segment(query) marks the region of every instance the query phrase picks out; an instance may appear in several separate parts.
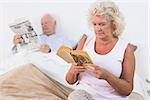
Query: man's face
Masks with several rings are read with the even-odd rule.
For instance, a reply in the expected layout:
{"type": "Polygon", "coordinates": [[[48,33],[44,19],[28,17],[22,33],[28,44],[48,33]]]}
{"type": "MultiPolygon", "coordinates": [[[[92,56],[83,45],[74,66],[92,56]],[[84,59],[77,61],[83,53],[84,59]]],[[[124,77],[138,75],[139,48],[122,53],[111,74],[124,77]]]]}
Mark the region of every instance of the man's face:
{"type": "Polygon", "coordinates": [[[51,35],[55,33],[56,22],[55,22],[54,18],[53,18],[49,16],[44,16],[43,18],[42,16],[41,23],[43,33],[47,35],[51,35]]]}

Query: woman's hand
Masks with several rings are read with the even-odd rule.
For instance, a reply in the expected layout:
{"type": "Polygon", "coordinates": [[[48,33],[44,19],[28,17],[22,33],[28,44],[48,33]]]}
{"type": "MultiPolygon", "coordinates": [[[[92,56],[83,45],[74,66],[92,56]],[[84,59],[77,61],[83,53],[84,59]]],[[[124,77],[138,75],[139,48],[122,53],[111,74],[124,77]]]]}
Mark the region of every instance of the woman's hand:
{"type": "Polygon", "coordinates": [[[102,68],[101,68],[98,66],[92,64],[92,65],[89,66],[89,65],[85,68],[94,74],[96,78],[101,79],[105,79],[106,80],[109,72],[102,68]]]}
{"type": "Polygon", "coordinates": [[[47,44],[42,44],[40,47],[40,51],[44,53],[49,53],[51,50],[47,44]]]}
{"type": "Polygon", "coordinates": [[[86,68],[82,66],[77,66],[77,63],[73,63],[66,76],[66,80],[69,84],[73,84],[77,82],[78,80],[78,75],[86,70],[86,68]]]}
{"type": "Polygon", "coordinates": [[[71,67],[70,72],[75,75],[79,74],[80,73],[85,71],[87,69],[83,66],[78,66],[77,63],[73,63],[71,67]]]}

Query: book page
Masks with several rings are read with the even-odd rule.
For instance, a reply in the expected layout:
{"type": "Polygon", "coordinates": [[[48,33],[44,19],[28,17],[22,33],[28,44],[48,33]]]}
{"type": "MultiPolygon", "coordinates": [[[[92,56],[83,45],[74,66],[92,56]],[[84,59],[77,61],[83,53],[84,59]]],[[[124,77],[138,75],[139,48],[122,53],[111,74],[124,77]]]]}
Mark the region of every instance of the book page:
{"type": "Polygon", "coordinates": [[[84,65],[82,66],[89,64],[93,64],[93,63],[90,57],[86,51],[79,50],[75,50],[70,53],[73,58],[78,65],[84,65]]]}
{"type": "Polygon", "coordinates": [[[87,52],[80,50],[72,50],[71,48],[64,46],[62,46],[58,49],[57,54],[57,55],[61,57],[63,59],[69,63],[71,63],[75,62],[79,65],[89,64],[93,64],[91,59],[87,52]]]}

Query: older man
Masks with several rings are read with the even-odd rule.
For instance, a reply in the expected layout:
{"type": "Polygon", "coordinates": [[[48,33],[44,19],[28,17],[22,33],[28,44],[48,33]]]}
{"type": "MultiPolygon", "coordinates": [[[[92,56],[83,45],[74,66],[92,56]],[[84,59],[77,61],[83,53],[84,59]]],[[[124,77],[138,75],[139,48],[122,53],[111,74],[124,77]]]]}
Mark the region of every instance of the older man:
{"type": "MultiPolygon", "coordinates": [[[[73,43],[74,45],[73,41],[72,41],[65,37],[61,35],[56,33],[56,21],[55,17],[49,14],[45,14],[41,19],[41,25],[43,33],[41,34],[39,38],[40,38],[42,45],[41,43],[40,50],[41,52],[48,53],[51,51],[57,51],[58,49],[61,45],[65,45],[71,47],[73,47],[73,43]]],[[[22,42],[22,38],[18,35],[15,35],[13,39],[13,41],[14,45],[15,45],[13,49],[12,49],[15,54],[17,51],[16,45],[22,42]]]]}

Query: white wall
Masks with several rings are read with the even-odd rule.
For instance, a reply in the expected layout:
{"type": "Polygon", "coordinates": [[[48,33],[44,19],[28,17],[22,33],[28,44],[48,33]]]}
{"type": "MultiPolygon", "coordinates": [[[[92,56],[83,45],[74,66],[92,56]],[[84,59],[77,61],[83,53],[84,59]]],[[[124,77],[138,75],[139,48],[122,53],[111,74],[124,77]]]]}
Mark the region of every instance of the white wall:
{"type": "MultiPolygon", "coordinates": [[[[11,2],[13,1],[6,0],[5,2],[1,3],[3,10],[2,17],[3,15],[3,23],[2,21],[3,28],[1,36],[3,40],[3,50],[5,49],[5,52],[3,51],[3,55],[1,55],[1,58],[6,59],[10,54],[11,53],[12,41],[13,34],[11,30],[9,29],[8,24],[9,23],[15,19],[21,17],[25,17],[29,18],[34,26],[36,31],[40,34],[41,33],[40,22],[40,18],[43,14],[47,13],[51,13],[56,15],[58,22],[58,27],[57,32],[62,34],[66,34],[71,38],[76,41],[83,33],[89,34],[93,34],[90,30],[87,24],[86,16],[87,16],[88,9],[90,5],[94,0],[82,0],[82,2],[78,0],[53,0],[47,1],[49,0],[43,1],[41,0],[37,1],[33,0],[33,2],[26,0],[28,1],[22,1],[22,2],[18,0],[15,2],[11,2]]],[[[147,2],[148,0],[113,0],[118,4],[120,9],[123,13],[125,15],[126,21],[126,27],[124,32],[121,36],[125,38],[138,46],[136,53],[137,66],[136,67],[137,73],[138,73],[144,78],[146,78],[148,73],[148,43],[148,15],[147,10],[148,7],[147,2]]]]}
{"type": "MultiPolygon", "coordinates": [[[[2,28],[3,30],[2,26],[3,28],[2,15],[2,10],[3,12],[2,8],[2,4],[0,4],[0,62],[2,62],[3,56],[2,57],[3,51],[2,47],[3,49],[2,43],[3,45],[3,40],[2,39],[3,35],[2,32],[3,34],[2,28]]],[[[3,63],[0,63],[0,66],[2,66],[1,64],[3,63]]],[[[1,67],[0,68],[1,70],[1,67]]]]}
{"type": "MultiPolygon", "coordinates": [[[[148,43],[148,47],[149,49],[148,50],[150,51],[150,1],[148,1],[148,28],[149,26],[148,31],[148,41],[149,39],[148,43]]],[[[148,62],[149,60],[148,67],[148,78],[147,78],[150,82],[150,53],[149,51],[148,54],[148,62]]]]}

